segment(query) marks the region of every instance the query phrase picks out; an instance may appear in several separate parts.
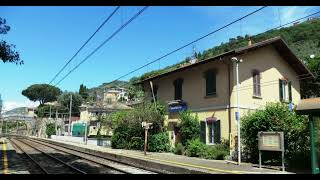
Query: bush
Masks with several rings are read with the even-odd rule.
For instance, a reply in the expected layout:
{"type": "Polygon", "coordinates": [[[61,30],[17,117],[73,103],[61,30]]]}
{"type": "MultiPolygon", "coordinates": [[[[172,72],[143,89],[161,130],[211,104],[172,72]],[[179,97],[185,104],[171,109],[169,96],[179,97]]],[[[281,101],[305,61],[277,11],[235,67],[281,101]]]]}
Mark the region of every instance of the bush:
{"type": "MultiPolygon", "coordinates": [[[[309,142],[308,121],[304,116],[300,116],[296,115],[294,111],[289,111],[287,104],[277,103],[269,103],[264,109],[258,110],[253,113],[247,115],[242,117],[242,124],[241,129],[242,137],[244,148],[244,152],[247,156],[249,160],[256,163],[258,159],[258,146],[257,135],[259,131],[284,131],[285,161],[291,166],[295,166],[292,162],[297,162],[297,158],[304,159],[308,159],[309,151],[309,142]]],[[[264,158],[266,159],[275,160],[280,163],[281,161],[281,153],[265,153],[264,158]]],[[[306,167],[310,163],[307,161],[300,161],[297,165],[302,165],[304,162],[306,167]]]]}
{"type": "Polygon", "coordinates": [[[48,137],[49,138],[52,136],[50,135],[55,135],[56,131],[55,133],[55,124],[53,123],[48,123],[50,124],[46,124],[46,134],[48,137]]]}
{"type": "Polygon", "coordinates": [[[135,137],[131,138],[131,140],[128,145],[128,149],[141,150],[143,150],[144,146],[144,139],[140,137],[135,137]]]}
{"type": "Polygon", "coordinates": [[[189,141],[187,146],[186,155],[192,157],[198,157],[208,159],[223,160],[229,153],[229,147],[227,143],[218,144],[214,145],[207,145],[201,142],[200,139],[196,139],[189,141]]]}
{"type": "Polygon", "coordinates": [[[125,123],[121,123],[121,125],[114,130],[114,133],[111,140],[111,146],[112,148],[121,149],[130,149],[141,150],[137,144],[137,142],[130,142],[132,141],[132,137],[138,137],[142,138],[143,136],[144,131],[141,126],[142,125],[129,125],[125,123]]]}
{"type": "Polygon", "coordinates": [[[206,153],[208,149],[207,145],[201,142],[199,138],[195,139],[188,141],[186,151],[186,155],[192,157],[203,157],[204,155],[204,153],[206,153]]]}
{"type": "Polygon", "coordinates": [[[184,145],[183,147],[182,143],[178,143],[178,145],[177,143],[174,149],[174,154],[181,155],[183,155],[185,152],[184,145]]]}
{"type": "Polygon", "coordinates": [[[152,135],[148,141],[148,150],[152,152],[169,152],[170,150],[170,145],[169,136],[167,132],[163,132],[161,133],[160,133],[152,135]]]}
{"type": "Polygon", "coordinates": [[[200,137],[200,124],[197,115],[196,116],[192,116],[190,111],[184,111],[179,114],[180,124],[179,123],[178,128],[180,128],[181,138],[181,142],[183,145],[187,145],[188,140],[192,140],[200,137]]]}
{"type": "Polygon", "coordinates": [[[157,134],[163,132],[163,125],[165,110],[163,105],[157,103],[156,106],[152,103],[147,103],[141,105],[133,110],[127,111],[121,111],[113,113],[107,116],[103,120],[103,125],[111,125],[114,129],[114,134],[111,140],[112,148],[143,150],[143,146],[141,142],[144,142],[144,130],[141,126],[141,123],[144,121],[152,123],[152,128],[147,132],[150,136],[150,150],[158,152],[159,151],[167,151],[171,150],[166,146],[169,145],[169,140],[168,135],[162,134],[157,134]]]}
{"type": "Polygon", "coordinates": [[[208,152],[209,153],[205,154],[204,158],[208,159],[223,160],[224,160],[227,155],[229,155],[229,148],[225,146],[222,144],[218,144],[214,145],[210,147],[209,148],[208,152]]]}

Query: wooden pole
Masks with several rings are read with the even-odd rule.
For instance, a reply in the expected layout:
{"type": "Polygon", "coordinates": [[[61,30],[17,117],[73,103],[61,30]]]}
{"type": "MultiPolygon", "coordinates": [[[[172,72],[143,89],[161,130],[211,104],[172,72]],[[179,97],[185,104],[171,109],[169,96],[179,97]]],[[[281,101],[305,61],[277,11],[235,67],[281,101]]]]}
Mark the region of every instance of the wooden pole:
{"type": "Polygon", "coordinates": [[[143,127],[145,128],[145,136],[144,149],[144,155],[146,155],[147,147],[147,137],[148,131],[147,127],[143,127]]]}

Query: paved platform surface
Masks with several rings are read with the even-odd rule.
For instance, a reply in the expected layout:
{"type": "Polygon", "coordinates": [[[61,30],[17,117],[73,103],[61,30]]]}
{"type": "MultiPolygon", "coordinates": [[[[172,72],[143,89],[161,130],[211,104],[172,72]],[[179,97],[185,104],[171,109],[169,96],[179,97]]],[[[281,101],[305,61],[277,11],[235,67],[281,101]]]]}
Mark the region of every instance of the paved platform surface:
{"type": "Polygon", "coordinates": [[[11,144],[8,140],[8,139],[2,137],[1,139],[0,137],[0,155],[1,159],[0,166],[0,174],[30,174],[25,163],[22,159],[16,152],[12,145],[11,144]]]}
{"type": "MultiPolygon", "coordinates": [[[[127,150],[119,149],[113,149],[99,146],[80,144],[82,143],[65,142],[57,140],[51,140],[52,141],[68,144],[94,150],[110,153],[117,154],[129,157],[137,158],[149,161],[159,162],[176,166],[201,169],[202,170],[209,173],[246,174],[292,174],[292,173],[269,169],[261,168],[254,167],[250,164],[245,163],[240,166],[235,164],[229,163],[223,160],[209,160],[172,154],[173,153],[158,153],[148,152],[146,156],[142,151],[127,150]]],[[[51,139],[47,139],[45,140],[49,140],[51,139]]]]}

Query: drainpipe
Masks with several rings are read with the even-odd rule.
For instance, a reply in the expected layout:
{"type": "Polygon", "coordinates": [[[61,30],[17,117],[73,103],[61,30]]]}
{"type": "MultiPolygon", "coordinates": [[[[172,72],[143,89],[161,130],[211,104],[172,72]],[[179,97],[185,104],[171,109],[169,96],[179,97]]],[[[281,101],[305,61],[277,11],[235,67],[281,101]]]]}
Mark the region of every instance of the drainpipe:
{"type": "MultiPolygon", "coordinates": [[[[229,63],[227,64],[228,72],[228,116],[229,128],[228,126],[229,130],[229,141],[231,146],[231,141],[230,143],[231,139],[231,87],[230,82],[231,84],[230,72],[230,68],[231,64],[229,63]]],[[[230,150],[230,154],[231,156],[231,152],[230,150]]]]}

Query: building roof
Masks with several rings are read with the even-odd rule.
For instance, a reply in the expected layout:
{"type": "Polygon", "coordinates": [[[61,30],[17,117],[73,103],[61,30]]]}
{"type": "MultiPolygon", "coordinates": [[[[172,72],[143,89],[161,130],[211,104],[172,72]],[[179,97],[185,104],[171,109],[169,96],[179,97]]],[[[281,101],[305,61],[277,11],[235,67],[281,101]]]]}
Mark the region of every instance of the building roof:
{"type": "Polygon", "coordinates": [[[225,59],[229,57],[230,61],[231,61],[231,56],[235,56],[247,53],[247,52],[255,50],[264,47],[268,45],[273,45],[275,48],[279,53],[297,73],[300,77],[300,78],[313,77],[314,79],[314,76],[310,71],[302,62],[292,51],[288,46],[283,39],[279,37],[274,37],[276,38],[271,38],[261,42],[255,43],[249,46],[238,48],[209,58],[198,62],[181,67],[167,72],[162,74],[147,78],[141,81],[136,83],[136,84],[140,84],[146,81],[148,81],[156,79],[173,74],[174,73],[182,71],[192,67],[195,67],[199,65],[207,63],[212,61],[225,59]]]}
{"type": "Polygon", "coordinates": [[[132,108],[122,103],[118,102],[113,102],[115,103],[108,104],[104,106],[98,106],[94,105],[92,106],[80,105],[81,109],[83,109],[88,108],[86,109],[90,112],[112,112],[122,110],[128,110],[132,109],[132,108]]]}
{"type": "Polygon", "coordinates": [[[317,98],[303,99],[297,104],[297,106],[296,110],[298,114],[320,114],[320,97],[317,98]]]}

